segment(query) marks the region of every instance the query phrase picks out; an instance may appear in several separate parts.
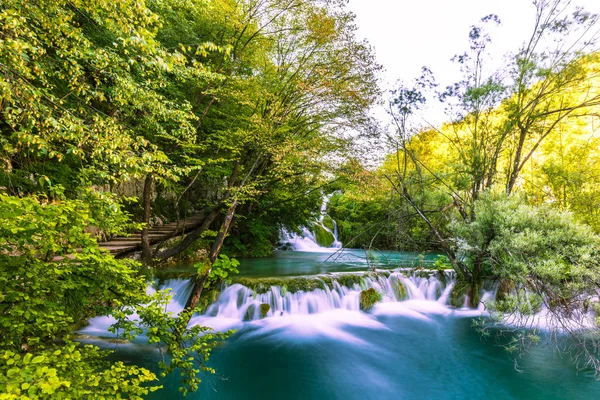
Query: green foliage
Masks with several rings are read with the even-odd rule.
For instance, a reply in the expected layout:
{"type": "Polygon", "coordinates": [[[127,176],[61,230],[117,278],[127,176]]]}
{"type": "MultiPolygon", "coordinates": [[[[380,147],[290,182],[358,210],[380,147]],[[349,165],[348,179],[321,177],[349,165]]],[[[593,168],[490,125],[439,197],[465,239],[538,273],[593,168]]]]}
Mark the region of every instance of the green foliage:
{"type": "MultiPolygon", "coordinates": [[[[337,221],[340,240],[343,244],[354,248],[369,247],[374,235],[380,227],[379,222],[386,220],[386,209],[384,205],[384,200],[380,198],[370,199],[364,199],[355,197],[356,194],[360,193],[360,188],[351,186],[346,189],[346,194],[335,194],[331,199],[329,205],[329,213],[333,219],[337,221]]],[[[394,238],[389,237],[391,233],[392,229],[385,229],[385,232],[378,234],[373,242],[373,247],[378,248],[393,248],[394,238]]]]}
{"type": "MultiPolygon", "coordinates": [[[[116,299],[123,301],[133,301],[139,293],[145,291],[145,281],[137,275],[136,264],[129,260],[116,260],[106,252],[99,249],[95,240],[86,232],[87,226],[96,224],[88,203],[78,200],[44,203],[33,197],[17,198],[0,194],[0,281],[3,287],[1,308],[3,317],[0,328],[3,347],[16,349],[35,346],[64,335],[87,318],[110,311],[110,304],[116,299]]],[[[108,229],[116,229],[109,223],[125,218],[118,208],[113,208],[112,217],[100,222],[108,229]]]]}
{"type": "Polygon", "coordinates": [[[445,270],[452,269],[452,265],[451,265],[447,256],[443,255],[438,255],[435,259],[432,266],[433,268],[438,270],[441,271],[445,270]]]}
{"type": "Polygon", "coordinates": [[[126,212],[123,203],[132,203],[138,200],[135,198],[118,198],[114,193],[108,192],[99,192],[86,188],[79,194],[79,199],[86,204],[90,211],[90,226],[88,226],[88,230],[93,227],[96,232],[94,236],[104,239],[119,235],[126,235],[131,232],[141,230],[143,225],[131,222],[131,215],[126,212]]]}
{"type": "Polygon", "coordinates": [[[67,340],[63,345],[51,345],[34,353],[6,350],[0,350],[0,390],[2,399],[34,399],[115,398],[122,397],[141,400],[148,394],[161,388],[153,384],[157,379],[154,374],[144,369],[119,362],[111,363],[103,359],[109,352],[101,351],[95,346],[87,345],[83,346],[67,340]]]}
{"type": "Polygon", "coordinates": [[[172,298],[166,291],[159,291],[145,303],[135,306],[121,306],[113,314],[117,320],[111,329],[127,339],[131,339],[137,334],[145,333],[148,338],[148,342],[157,346],[162,356],[162,360],[159,365],[163,377],[176,371],[181,375],[179,390],[185,395],[190,391],[196,391],[201,381],[201,373],[215,373],[214,369],[206,365],[213,349],[235,331],[229,331],[222,333],[213,333],[211,328],[196,325],[188,326],[190,318],[197,310],[192,309],[184,310],[175,316],[165,310],[172,298]],[[128,319],[134,312],[138,314],[139,320],[133,321],[128,319]]]}
{"type": "MultiPolygon", "coordinates": [[[[240,219],[233,230],[231,236],[226,240],[225,252],[233,255],[245,257],[263,257],[271,254],[279,237],[280,231],[280,223],[287,218],[285,211],[276,216],[270,212],[261,211],[259,215],[250,214],[240,219]]],[[[267,207],[267,204],[259,203],[258,208],[267,207]]],[[[283,206],[278,209],[282,211],[283,206]]]]}
{"type": "MultiPolygon", "coordinates": [[[[220,254],[213,264],[207,277],[204,288],[207,288],[213,286],[217,283],[231,283],[231,275],[238,274],[239,270],[236,268],[240,265],[239,261],[234,258],[230,259],[229,257],[224,254],[220,254]]],[[[196,263],[197,269],[199,264],[196,263]]]]}
{"type": "Polygon", "coordinates": [[[510,197],[486,195],[475,203],[476,217],[472,223],[457,222],[453,226],[453,231],[458,240],[458,249],[465,257],[469,266],[473,269],[479,268],[484,275],[515,280],[520,284],[527,284],[527,279],[533,277],[540,279],[551,285],[560,285],[565,282],[571,282],[573,289],[582,284],[581,289],[595,280],[594,276],[598,271],[598,259],[599,239],[587,226],[577,223],[570,213],[554,209],[548,205],[530,206],[517,196],[510,197]]]}
{"type": "MultiPolygon", "coordinates": [[[[132,398],[140,398],[151,389],[143,384],[156,379],[148,370],[118,363],[113,365],[102,360],[106,354],[91,346],[80,347],[68,341],[58,344],[60,340],[90,317],[109,313],[116,302],[137,303],[145,290],[145,280],[137,274],[137,264],[129,260],[117,260],[101,249],[86,231],[87,227],[97,223],[89,204],[81,200],[43,201],[33,197],[18,198],[0,194],[0,282],[3,289],[0,298],[0,309],[3,316],[0,326],[0,350],[2,357],[0,364],[0,388],[14,398],[74,398],[128,393],[132,398]]],[[[118,229],[111,223],[126,219],[118,207],[106,206],[101,214],[106,218],[101,222],[107,230],[118,229]]]]}
{"type": "Polygon", "coordinates": [[[471,268],[482,276],[501,280],[497,300],[486,305],[491,312],[492,320],[478,328],[484,332],[491,326],[503,332],[516,330],[506,326],[507,321],[518,330],[518,341],[510,344],[506,349],[519,354],[530,346],[540,343],[535,333],[537,329],[537,319],[531,317],[543,307],[547,316],[544,327],[552,332],[568,333],[576,343],[569,349],[576,361],[586,365],[597,362],[596,355],[588,351],[588,343],[599,343],[600,333],[588,311],[596,296],[600,272],[600,238],[592,232],[591,228],[575,221],[572,214],[555,209],[548,205],[534,206],[528,205],[518,196],[496,196],[485,194],[475,204],[475,218],[473,222],[453,224],[453,230],[457,239],[458,249],[471,268]]]}
{"type": "Polygon", "coordinates": [[[364,311],[370,310],[374,305],[382,300],[382,296],[380,292],[376,291],[373,287],[366,290],[363,290],[360,294],[360,309],[364,311]]]}
{"type": "Polygon", "coordinates": [[[48,171],[70,174],[57,179],[69,183],[84,178],[103,183],[139,176],[153,170],[161,177],[176,178],[179,168],[165,168],[168,158],[151,140],[161,139],[170,142],[193,141],[192,122],[194,118],[187,103],[174,100],[165,95],[164,88],[170,84],[169,79],[186,79],[203,76],[202,67],[188,63],[180,52],[167,50],[155,38],[160,25],[158,16],[149,10],[143,2],[132,0],[118,2],[48,1],[34,3],[9,0],[0,7],[0,19],[7,35],[0,52],[2,75],[0,81],[2,149],[0,156],[7,164],[9,174],[16,168],[29,173],[37,183],[48,165],[48,171]],[[56,169],[62,162],[70,168],[56,169]]]}
{"type": "MultiPolygon", "coordinates": [[[[60,340],[91,317],[113,313],[118,322],[113,329],[122,330],[125,339],[131,339],[134,333],[145,332],[151,343],[156,343],[170,355],[161,365],[164,375],[177,370],[183,373],[182,391],[197,390],[200,371],[213,372],[204,364],[214,347],[229,334],[214,334],[204,327],[187,327],[187,319],[194,310],[174,316],[164,311],[170,298],[160,291],[153,300],[145,295],[146,281],[138,272],[139,265],[131,260],[118,260],[101,249],[86,230],[91,225],[102,226],[109,232],[118,229],[127,218],[109,197],[97,196],[89,203],[81,200],[41,201],[33,197],[17,198],[0,194],[0,281],[3,287],[0,306],[3,317],[0,326],[2,361],[0,365],[0,387],[14,398],[64,398],[129,396],[136,399],[158,387],[145,385],[157,379],[147,370],[118,363],[112,365],[104,360],[106,353],[92,346],[79,346],[68,341],[61,344],[60,340]],[[136,311],[140,319],[132,322],[126,318],[136,311]],[[104,220],[96,222],[95,215],[100,215],[104,220]],[[107,204],[99,205],[103,198],[107,204]]],[[[235,271],[238,263],[223,256],[214,277],[235,271]]]]}

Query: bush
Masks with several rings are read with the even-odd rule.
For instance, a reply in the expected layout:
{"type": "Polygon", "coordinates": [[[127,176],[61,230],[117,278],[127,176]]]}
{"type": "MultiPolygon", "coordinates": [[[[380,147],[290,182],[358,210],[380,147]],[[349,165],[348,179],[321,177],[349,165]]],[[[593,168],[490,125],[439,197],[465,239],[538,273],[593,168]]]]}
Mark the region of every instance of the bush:
{"type": "MultiPolygon", "coordinates": [[[[475,276],[481,279],[492,278],[500,281],[499,295],[495,303],[488,304],[493,320],[492,326],[506,331],[506,322],[520,330],[517,342],[512,341],[509,349],[514,352],[539,342],[539,337],[535,334],[539,321],[530,316],[544,307],[547,314],[544,327],[554,332],[569,333],[575,340],[569,350],[580,365],[589,366],[600,365],[600,358],[588,349],[600,345],[600,331],[593,315],[588,313],[589,305],[595,301],[600,280],[600,238],[592,232],[591,228],[576,221],[570,213],[555,209],[548,205],[534,206],[526,204],[523,198],[515,196],[495,196],[487,194],[481,197],[475,204],[475,220],[469,223],[463,222],[453,224],[452,228],[455,236],[458,252],[475,276]]],[[[482,323],[483,332],[490,326],[486,323],[482,323]]]]}

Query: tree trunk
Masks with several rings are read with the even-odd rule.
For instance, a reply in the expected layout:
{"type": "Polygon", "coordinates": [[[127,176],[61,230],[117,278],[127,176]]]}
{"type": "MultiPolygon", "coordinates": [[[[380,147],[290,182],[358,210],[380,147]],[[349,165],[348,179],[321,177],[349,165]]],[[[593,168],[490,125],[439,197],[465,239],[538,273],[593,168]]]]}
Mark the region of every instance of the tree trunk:
{"type": "Polygon", "coordinates": [[[147,174],[145,180],[144,184],[142,200],[143,206],[143,221],[145,225],[141,233],[142,261],[146,264],[150,263],[151,259],[151,250],[149,236],[149,227],[151,212],[151,196],[154,178],[152,174],[147,174]]]}
{"type": "Polygon", "coordinates": [[[229,208],[226,215],[221,227],[213,244],[209,258],[211,263],[214,263],[221,251],[224,241],[233,219],[238,203],[236,198],[233,203],[229,208]]]}
{"type": "Polygon", "coordinates": [[[520,128],[520,135],[518,144],[513,162],[512,170],[510,172],[509,177],[506,188],[506,194],[510,195],[512,192],[516,183],[520,170],[520,168],[522,153],[527,133],[527,132],[524,128],[520,128]]]}
{"type": "Polygon", "coordinates": [[[208,272],[202,275],[198,275],[194,281],[194,286],[190,295],[186,303],[184,310],[194,309],[197,305],[201,297],[205,281],[208,276],[208,272]]]}
{"type": "Polygon", "coordinates": [[[194,281],[194,285],[192,292],[185,305],[185,310],[194,309],[197,305],[201,297],[205,282],[212,269],[212,265],[216,260],[221,250],[227,233],[234,217],[238,202],[237,198],[229,208],[220,229],[214,242],[209,256],[210,268],[201,275],[197,276],[194,281]]]}

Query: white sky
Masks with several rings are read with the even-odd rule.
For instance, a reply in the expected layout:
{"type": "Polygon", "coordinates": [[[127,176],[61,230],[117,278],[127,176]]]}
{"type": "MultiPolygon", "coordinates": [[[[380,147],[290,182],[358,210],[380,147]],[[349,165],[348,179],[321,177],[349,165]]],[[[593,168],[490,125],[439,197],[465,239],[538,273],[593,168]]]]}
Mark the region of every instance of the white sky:
{"type": "MultiPolygon", "coordinates": [[[[368,40],[375,49],[378,61],[385,69],[383,76],[384,90],[392,89],[399,78],[408,84],[420,75],[421,67],[428,66],[433,72],[438,83],[443,87],[455,81],[460,77],[457,65],[449,61],[453,56],[464,52],[468,46],[468,34],[471,26],[478,24],[481,18],[489,14],[497,14],[503,24],[491,31],[493,41],[488,50],[494,55],[498,67],[505,52],[517,50],[521,43],[529,37],[533,29],[535,9],[530,0],[350,0],[349,9],[356,14],[356,22],[359,29],[357,36],[368,40]]],[[[572,5],[583,6],[587,11],[600,12],[600,0],[573,0],[572,5]]],[[[426,118],[431,122],[440,124],[444,119],[440,108],[432,111],[426,118]]],[[[381,119],[387,120],[383,111],[379,109],[374,113],[381,119]]]]}

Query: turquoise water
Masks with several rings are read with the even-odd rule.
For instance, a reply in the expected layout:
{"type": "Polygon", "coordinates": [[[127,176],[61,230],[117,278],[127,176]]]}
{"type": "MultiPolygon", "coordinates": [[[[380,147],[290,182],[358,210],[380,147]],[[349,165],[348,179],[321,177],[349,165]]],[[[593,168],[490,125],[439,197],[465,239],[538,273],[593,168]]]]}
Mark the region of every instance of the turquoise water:
{"type": "MultiPolygon", "coordinates": [[[[413,300],[381,303],[367,314],[355,309],[333,308],[323,312],[293,313],[247,322],[215,318],[207,320],[212,326],[235,327],[238,332],[213,353],[209,365],[217,370],[217,375],[206,375],[199,391],[188,395],[187,399],[255,399],[259,400],[282,399],[593,399],[600,398],[600,383],[584,371],[578,373],[566,356],[547,348],[534,349],[520,359],[517,366],[495,339],[484,340],[470,325],[477,311],[455,310],[433,300],[413,300]]],[[[324,261],[331,254],[317,253],[281,252],[268,259],[244,261],[241,267],[243,273],[250,276],[301,275],[338,271],[365,270],[366,261],[324,261]]],[[[142,345],[118,346],[115,358],[142,365],[154,370],[160,357],[155,349],[142,345]]],[[[173,399],[182,398],[178,391],[178,376],[171,376],[161,381],[165,388],[151,395],[150,399],[173,399]]],[[[387,258],[408,259],[415,255],[389,253],[387,258]]]]}
{"type": "MultiPolygon", "coordinates": [[[[248,277],[274,277],[308,275],[315,275],[333,272],[361,272],[367,270],[368,266],[384,269],[403,267],[411,268],[421,266],[430,267],[439,255],[435,253],[421,253],[386,251],[370,251],[368,261],[365,251],[358,249],[326,249],[321,252],[287,251],[275,251],[270,257],[254,258],[240,258],[239,276],[248,277]]],[[[182,265],[158,271],[156,275],[162,280],[182,276],[188,276],[196,271],[192,265],[182,265]]]]}
{"type": "Polygon", "coordinates": [[[431,265],[439,254],[431,253],[422,254],[416,253],[385,251],[373,251],[369,253],[369,261],[365,251],[357,249],[340,249],[317,253],[294,251],[276,251],[269,257],[249,259],[241,259],[240,276],[258,277],[304,275],[313,275],[331,272],[349,272],[364,271],[369,264],[378,268],[409,267],[427,266],[431,265]]]}
{"type": "MultiPolygon", "coordinates": [[[[483,342],[471,327],[469,319],[433,316],[428,321],[398,316],[382,316],[375,319],[382,325],[374,329],[355,323],[340,327],[341,333],[348,334],[343,339],[290,324],[266,332],[255,326],[246,326],[213,355],[210,365],[217,369],[218,375],[206,376],[199,392],[187,396],[192,399],[346,399],[600,399],[600,383],[584,374],[577,374],[568,361],[549,351],[534,351],[521,360],[522,373],[516,371],[510,358],[493,342],[483,342]]],[[[134,352],[119,351],[119,357],[152,368],[158,360],[156,352],[139,349],[134,352]]],[[[164,380],[165,388],[149,397],[153,399],[171,399],[180,398],[177,391],[177,380],[172,377],[164,380]]]]}

